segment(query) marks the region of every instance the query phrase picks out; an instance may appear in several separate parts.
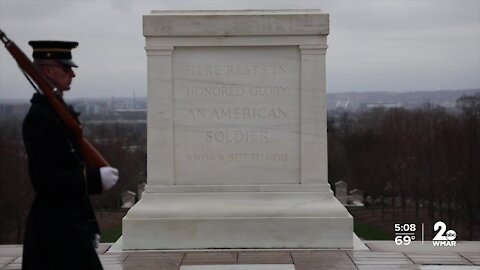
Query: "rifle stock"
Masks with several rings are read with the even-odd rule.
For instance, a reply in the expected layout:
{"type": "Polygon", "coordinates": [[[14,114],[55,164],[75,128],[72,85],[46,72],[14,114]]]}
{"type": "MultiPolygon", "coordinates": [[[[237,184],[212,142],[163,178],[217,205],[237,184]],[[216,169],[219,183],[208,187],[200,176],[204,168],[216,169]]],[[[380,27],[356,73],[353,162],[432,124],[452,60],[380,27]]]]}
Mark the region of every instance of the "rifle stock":
{"type": "Polygon", "coordinates": [[[81,148],[85,161],[89,167],[97,168],[109,166],[108,162],[104,158],[86,139],[83,135],[82,127],[74,117],[69,112],[64,102],[55,96],[55,88],[45,77],[42,73],[13,41],[7,38],[4,32],[0,30],[0,38],[9,52],[16,61],[22,71],[32,80],[33,80],[38,87],[39,92],[45,96],[52,107],[62,121],[73,134],[81,148]]]}

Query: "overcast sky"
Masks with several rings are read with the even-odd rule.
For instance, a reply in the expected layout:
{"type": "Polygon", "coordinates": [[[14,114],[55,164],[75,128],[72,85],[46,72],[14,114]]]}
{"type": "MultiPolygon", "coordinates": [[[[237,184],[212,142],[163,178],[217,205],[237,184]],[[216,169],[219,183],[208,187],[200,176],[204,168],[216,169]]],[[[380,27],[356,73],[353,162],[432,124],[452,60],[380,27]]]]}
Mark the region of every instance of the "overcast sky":
{"type": "MultiPolygon", "coordinates": [[[[68,98],[85,97],[131,97],[135,91],[136,96],[146,96],[146,58],[142,33],[142,15],[147,14],[152,10],[170,10],[275,9],[316,8],[330,14],[330,33],[328,37],[327,64],[327,89],[328,93],[358,91],[407,91],[449,89],[465,89],[480,88],[480,0],[377,0],[373,1],[361,0],[352,1],[342,0],[329,1],[257,0],[181,0],[171,1],[151,0],[56,0],[52,1],[38,0],[0,0],[0,27],[27,55],[31,56],[31,49],[26,42],[41,39],[76,40],[81,44],[73,52],[75,61],[79,66],[68,98]]],[[[0,49],[0,100],[13,98],[28,99],[33,90],[20,72],[6,49],[0,49]]]]}

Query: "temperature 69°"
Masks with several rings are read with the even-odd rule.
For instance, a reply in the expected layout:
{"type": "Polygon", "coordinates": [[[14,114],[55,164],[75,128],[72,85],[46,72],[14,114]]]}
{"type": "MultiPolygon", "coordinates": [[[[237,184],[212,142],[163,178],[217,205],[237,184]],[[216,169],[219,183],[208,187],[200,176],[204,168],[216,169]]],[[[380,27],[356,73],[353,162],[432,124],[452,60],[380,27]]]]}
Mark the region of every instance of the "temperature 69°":
{"type": "Polygon", "coordinates": [[[400,235],[395,237],[395,244],[398,245],[408,245],[413,241],[415,240],[415,236],[404,235],[400,235]]]}

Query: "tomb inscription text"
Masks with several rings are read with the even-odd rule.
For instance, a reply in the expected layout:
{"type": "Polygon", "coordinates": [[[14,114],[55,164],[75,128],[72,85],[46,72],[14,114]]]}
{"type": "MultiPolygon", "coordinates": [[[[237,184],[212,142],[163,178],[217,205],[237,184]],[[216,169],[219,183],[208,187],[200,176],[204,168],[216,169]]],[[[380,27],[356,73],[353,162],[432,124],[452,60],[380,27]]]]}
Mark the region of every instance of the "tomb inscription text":
{"type": "Polygon", "coordinates": [[[267,169],[278,168],[289,172],[278,176],[282,182],[297,181],[299,170],[299,124],[300,120],[299,97],[299,57],[297,48],[223,48],[180,48],[174,55],[174,105],[176,182],[190,184],[197,179],[208,179],[208,184],[217,183],[225,180],[220,178],[228,175],[231,182],[261,181],[267,169]],[[254,178],[246,181],[241,175],[254,178]],[[202,171],[199,176],[198,170],[202,171]]]}

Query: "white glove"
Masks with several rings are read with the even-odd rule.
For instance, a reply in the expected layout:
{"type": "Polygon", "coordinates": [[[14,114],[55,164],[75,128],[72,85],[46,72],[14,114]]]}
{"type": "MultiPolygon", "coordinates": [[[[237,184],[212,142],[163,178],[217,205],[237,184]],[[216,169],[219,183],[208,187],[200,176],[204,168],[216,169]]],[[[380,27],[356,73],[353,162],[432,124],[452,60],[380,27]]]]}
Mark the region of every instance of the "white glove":
{"type": "Polygon", "coordinates": [[[94,236],[93,243],[95,249],[97,249],[99,247],[100,241],[100,236],[99,234],[95,234],[94,236]]]}
{"type": "Polygon", "coordinates": [[[102,184],[104,190],[108,190],[116,184],[119,178],[118,174],[118,170],[114,168],[110,167],[102,167],[101,169],[100,167],[100,172],[102,184]]]}

